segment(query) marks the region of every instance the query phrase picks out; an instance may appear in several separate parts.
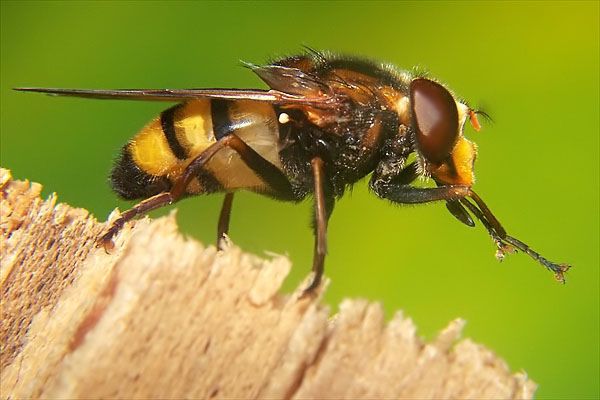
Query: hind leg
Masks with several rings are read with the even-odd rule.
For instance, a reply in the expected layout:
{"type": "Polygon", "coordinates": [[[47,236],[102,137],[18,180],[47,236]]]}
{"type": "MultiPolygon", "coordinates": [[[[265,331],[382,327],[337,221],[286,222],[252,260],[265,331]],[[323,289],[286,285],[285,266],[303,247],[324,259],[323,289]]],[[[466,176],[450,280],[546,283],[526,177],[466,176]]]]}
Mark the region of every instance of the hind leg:
{"type": "MultiPolygon", "coordinates": [[[[173,203],[181,199],[186,193],[186,189],[191,181],[206,165],[214,155],[224,148],[231,148],[239,154],[246,165],[252,169],[265,183],[270,189],[271,193],[281,200],[291,200],[295,198],[289,181],[282,171],[265,159],[235,134],[229,134],[210,146],[189,164],[182,175],[175,183],[170,191],[161,193],[144,200],[125,212],[113,223],[109,229],[100,239],[100,243],[108,250],[114,247],[112,240],[117,233],[121,230],[125,223],[138,216],[153,210],[173,203]]],[[[218,231],[219,238],[228,231],[229,218],[233,196],[228,194],[221,213],[218,231]]]]}
{"type": "Polygon", "coordinates": [[[106,233],[99,239],[99,243],[108,251],[114,249],[113,237],[121,230],[125,223],[137,216],[144,214],[152,210],[171,204],[175,201],[170,192],[164,192],[151,197],[135,205],[135,206],[121,214],[117,220],[113,222],[113,223],[106,233]]]}

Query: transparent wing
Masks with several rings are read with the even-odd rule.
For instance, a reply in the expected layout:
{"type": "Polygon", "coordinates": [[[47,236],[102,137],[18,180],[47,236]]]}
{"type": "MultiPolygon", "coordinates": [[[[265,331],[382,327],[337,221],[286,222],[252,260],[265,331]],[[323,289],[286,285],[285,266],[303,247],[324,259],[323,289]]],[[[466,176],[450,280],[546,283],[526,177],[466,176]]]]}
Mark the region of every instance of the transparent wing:
{"type": "Polygon", "coordinates": [[[165,101],[178,102],[206,98],[214,98],[230,100],[246,100],[263,101],[278,104],[301,104],[323,106],[333,102],[333,98],[322,93],[314,96],[296,95],[275,90],[241,89],[113,89],[74,89],[52,88],[22,87],[13,89],[18,91],[43,93],[51,95],[101,99],[137,100],[152,101],[165,101]]]}

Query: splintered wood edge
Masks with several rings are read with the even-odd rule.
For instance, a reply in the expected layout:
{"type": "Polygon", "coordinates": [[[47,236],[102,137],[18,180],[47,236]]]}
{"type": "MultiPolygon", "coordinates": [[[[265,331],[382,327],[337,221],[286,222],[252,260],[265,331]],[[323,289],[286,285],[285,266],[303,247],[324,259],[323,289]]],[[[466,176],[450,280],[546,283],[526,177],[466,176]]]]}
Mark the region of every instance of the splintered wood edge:
{"type": "Polygon", "coordinates": [[[0,267],[2,298],[0,329],[0,394],[2,398],[262,398],[274,399],[359,398],[473,398],[532,399],[536,386],[524,373],[512,374],[504,362],[487,349],[467,339],[458,341],[464,322],[459,319],[451,322],[432,342],[426,343],[417,336],[415,324],[400,312],[386,324],[381,305],[363,300],[345,300],[334,317],[320,301],[326,284],[311,298],[300,297],[305,280],[293,294],[281,294],[280,288],[291,267],[290,260],[280,255],[267,260],[244,252],[232,244],[222,253],[179,234],[173,215],[152,221],[143,219],[128,225],[118,237],[112,255],[97,247],[96,240],[107,225],[97,222],[87,211],[56,203],[55,194],[45,201],[40,198],[41,185],[13,180],[9,171],[0,168],[0,225],[2,260],[0,267]]]}

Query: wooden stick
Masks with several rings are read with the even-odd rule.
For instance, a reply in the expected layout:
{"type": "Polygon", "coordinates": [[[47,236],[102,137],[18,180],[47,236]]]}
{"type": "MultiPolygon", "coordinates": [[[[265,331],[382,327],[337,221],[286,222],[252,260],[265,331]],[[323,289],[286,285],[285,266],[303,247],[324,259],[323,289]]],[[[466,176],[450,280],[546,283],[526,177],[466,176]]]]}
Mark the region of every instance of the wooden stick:
{"type": "Polygon", "coordinates": [[[107,225],[97,222],[87,211],[56,203],[54,194],[46,202],[39,197],[42,186],[13,180],[8,170],[0,170],[1,205],[0,222],[2,262],[0,266],[1,310],[0,394],[2,398],[228,398],[243,399],[404,398],[435,399],[474,398],[531,399],[536,387],[523,373],[511,374],[505,363],[485,348],[468,340],[456,341],[465,322],[456,319],[431,343],[422,342],[412,321],[400,312],[387,324],[380,305],[362,300],[344,300],[337,315],[330,317],[328,308],[319,302],[325,287],[319,289],[317,298],[299,298],[306,281],[290,296],[278,291],[291,266],[288,259],[279,255],[268,261],[246,253],[231,245],[221,252],[179,235],[173,216],[128,224],[118,238],[112,255],[96,247],[96,241],[107,225]]]}

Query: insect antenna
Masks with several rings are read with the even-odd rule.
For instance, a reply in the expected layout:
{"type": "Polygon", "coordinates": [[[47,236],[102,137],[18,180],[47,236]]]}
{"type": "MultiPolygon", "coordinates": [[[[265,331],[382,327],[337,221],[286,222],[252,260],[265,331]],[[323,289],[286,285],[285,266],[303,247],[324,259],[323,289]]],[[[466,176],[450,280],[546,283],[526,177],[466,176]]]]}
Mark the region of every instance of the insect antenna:
{"type": "Polygon", "coordinates": [[[476,115],[481,116],[488,122],[490,123],[494,123],[494,121],[490,115],[486,112],[480,108],[474,110],[473,111],[476,115]]]}

